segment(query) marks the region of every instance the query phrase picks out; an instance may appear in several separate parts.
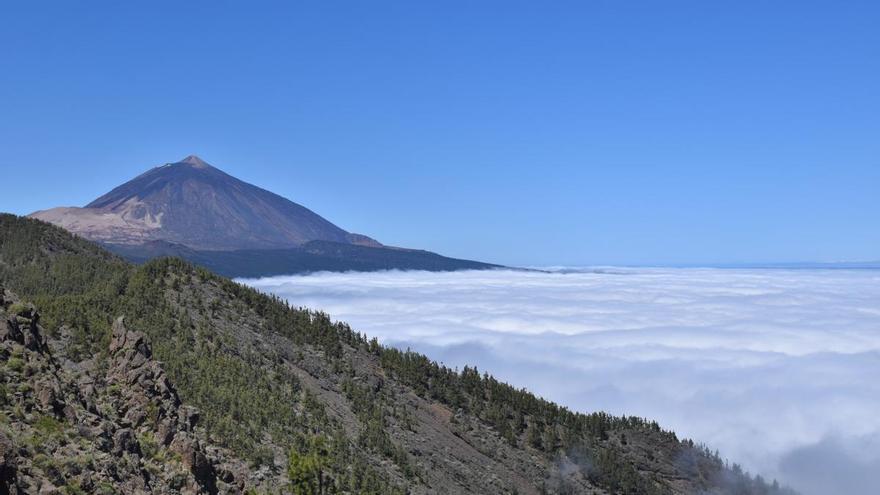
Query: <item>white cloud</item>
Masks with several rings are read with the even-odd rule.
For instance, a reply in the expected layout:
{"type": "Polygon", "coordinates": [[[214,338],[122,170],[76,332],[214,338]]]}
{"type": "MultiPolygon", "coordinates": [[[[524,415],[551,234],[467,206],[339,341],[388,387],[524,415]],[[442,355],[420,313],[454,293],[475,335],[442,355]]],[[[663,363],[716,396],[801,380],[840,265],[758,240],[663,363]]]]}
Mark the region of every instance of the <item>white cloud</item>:
{"type": "Polygon", "coordinates": [[[286,297],[294,304],[320,309],[387,344],[411,347],[451,366],[476,365],[498,377],[580,411],[600,410],[652,418],[682,435],[702,441],[755,472],[789,482],[806,493],[853,493],[853,483],[865,483],[880,461],[880,337],[880,272],[868,270],[613,269],[567,273],[543,273],[510,271],[346,273],[272,277],[247,282],[260,289],[286,297]]]}

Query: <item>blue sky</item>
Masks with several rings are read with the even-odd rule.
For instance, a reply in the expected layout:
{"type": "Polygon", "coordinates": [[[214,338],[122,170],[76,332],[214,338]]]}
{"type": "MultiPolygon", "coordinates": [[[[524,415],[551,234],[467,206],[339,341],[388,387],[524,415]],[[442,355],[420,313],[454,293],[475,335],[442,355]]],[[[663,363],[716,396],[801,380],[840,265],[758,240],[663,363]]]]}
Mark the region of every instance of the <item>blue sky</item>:
{"type": "Polygon", "coordinates": [[[0,209],[21,214],[58,205],[81,205],[148,168],[195,153],[225,171],[308,206],[348,230],[367,233],[387,243],[435,250],[446,254],[513,264],[652,264],[880,259],[880,6],[875,2],[514,2],[140,2],[21,2],[0,3],[0,170],[6,181],[0,209]]]}

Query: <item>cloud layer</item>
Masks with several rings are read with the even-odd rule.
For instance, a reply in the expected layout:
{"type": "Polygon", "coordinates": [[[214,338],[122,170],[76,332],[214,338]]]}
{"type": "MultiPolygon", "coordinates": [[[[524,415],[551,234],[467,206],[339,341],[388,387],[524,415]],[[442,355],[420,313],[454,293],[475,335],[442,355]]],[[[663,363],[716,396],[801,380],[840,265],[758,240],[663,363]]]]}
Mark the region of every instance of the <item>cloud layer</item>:
{"type": "Polygon", "coordinates": [[[320,309],[387,344],[412,348],[451,366],[475,365],[505,380],[580,411],[598,410],[649,417],[685,436],[701,441],[751,470],[789,483],[804,493],[859,493],[880,464],[880,271],[858,270],[611,269],[546,273],[511,271],[345,273],[274,277],[245,281],[254,287],[283,296],[294,304],[320,309]]]}

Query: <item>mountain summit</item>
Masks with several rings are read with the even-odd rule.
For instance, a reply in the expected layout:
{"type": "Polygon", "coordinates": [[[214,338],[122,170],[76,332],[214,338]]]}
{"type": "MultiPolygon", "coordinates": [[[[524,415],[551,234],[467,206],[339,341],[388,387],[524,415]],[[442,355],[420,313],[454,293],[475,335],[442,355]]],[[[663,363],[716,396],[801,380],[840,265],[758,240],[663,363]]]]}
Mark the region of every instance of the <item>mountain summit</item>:
{"type": "Polygon", "coordinates": [[[199,157],[196,155],[190,155],[177,163],[182,164],[186,164],[196,168],[213,168],[205,162],[199,157]]]}
{"type": "Polygon", "coordinates": [[[348,232],[305,207],[276,194],[240,180],[210,165],[195,154],[178,161],[156,167],[117,187],[83,207],[59,207],[32,213],[30,217],[55,224],[83,237],[103,244],[109,249],[132,261],[139,262],[162,256],[179,256],[226,276],[251,276],[318,271],[363,271],[401,269],[442,271],[492,268],[496,265],[444,257],[427,251],[387,247],[367,236],[348,232]]]}
{"type": "Polygon", "coordinates": [[[55,208],[34,213],[32,217],[54,223],[89,239],[107,243],[128,245],[160,240],[184,245],[190,248],[204,250],[265,249],[291,248],[316,240],[373,245],[379,246],[377,242],[363,236],[352,235],[310,210],[278,195],[239,180],[210,165],[197,156],[191,155],[180,161],[156,167],[121,185],[82,208],[55,208]]]}

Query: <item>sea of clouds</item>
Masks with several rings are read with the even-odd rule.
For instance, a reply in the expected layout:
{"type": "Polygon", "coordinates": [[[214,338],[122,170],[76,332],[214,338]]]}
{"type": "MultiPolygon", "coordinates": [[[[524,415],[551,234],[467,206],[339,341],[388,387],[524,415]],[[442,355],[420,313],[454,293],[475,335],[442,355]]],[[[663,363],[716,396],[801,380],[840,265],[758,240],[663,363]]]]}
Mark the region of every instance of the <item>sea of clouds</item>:
{"type": "Polygon", "coordinates": [[[836,493],[870,493],[880,480],[880,270],[621,269],[611,268],[543,272],[513,271],[322,273],[305,276],[280,276],[242,282],[289,299],[292,304],[320,309],[389,345],[412,348],[455,368],[472,364],[504,380],[579,411],[598,410],[650,418],[684,436],[699,440],[755,473],[786,482],[806,495],[836,493]]]}

